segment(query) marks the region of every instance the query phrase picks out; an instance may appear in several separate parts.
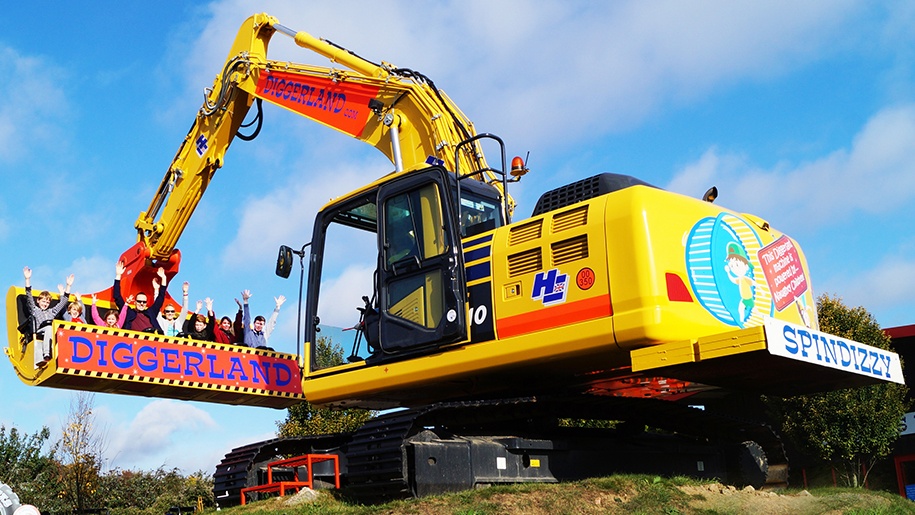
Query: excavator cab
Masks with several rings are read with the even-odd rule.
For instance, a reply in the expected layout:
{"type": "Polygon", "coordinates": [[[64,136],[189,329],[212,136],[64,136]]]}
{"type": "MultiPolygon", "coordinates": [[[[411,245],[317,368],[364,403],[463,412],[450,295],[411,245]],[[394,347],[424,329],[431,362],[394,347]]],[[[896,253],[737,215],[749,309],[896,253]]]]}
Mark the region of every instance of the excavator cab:
{"type": "MultiPolygon", "coordinates": [[[[424,353],[467,338],[466,307],[467,292],[461,241],[463,235],[502,225],[499,192],[492,187],[477,181],[466,181],[472,185],[462,185],[460,202],[455,201],[457,190],[455,176],[438,167],[432,167],[374,185],[327,207],[319,214],[312,239],[308,295],[306,341],[316,341],[319,322],[346,328],[353,325],[341,311],[341,300],[348,296],[347,287],[361,285],[365,305],[355,306],[361,314],[356,327],[366,340],[367,346],[354,345],[348,362],[364,361],[372,363],[424,353]],[[331,283],[326,277],[343,277],[331,283]],[[459,205],[467,207],[460,213],[455,207],[459,205]]],[[[313,357],[310,362],[316,366],[319,361],[313,357]]]]}

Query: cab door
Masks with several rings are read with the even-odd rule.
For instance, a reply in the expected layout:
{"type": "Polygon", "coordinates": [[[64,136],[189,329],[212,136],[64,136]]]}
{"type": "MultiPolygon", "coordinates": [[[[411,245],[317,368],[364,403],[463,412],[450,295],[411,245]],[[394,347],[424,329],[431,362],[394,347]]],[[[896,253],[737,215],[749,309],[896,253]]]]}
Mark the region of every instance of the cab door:
{"type": "Polygon", "coordinates": [[[432,348],[463,339],[466,335],[463,266],[454,214],[448,200],[450,196],[445,170],[434,168],[382,186],[378,192],[379,220],[379,329],[381,350],[387,355],[432,348]]]}

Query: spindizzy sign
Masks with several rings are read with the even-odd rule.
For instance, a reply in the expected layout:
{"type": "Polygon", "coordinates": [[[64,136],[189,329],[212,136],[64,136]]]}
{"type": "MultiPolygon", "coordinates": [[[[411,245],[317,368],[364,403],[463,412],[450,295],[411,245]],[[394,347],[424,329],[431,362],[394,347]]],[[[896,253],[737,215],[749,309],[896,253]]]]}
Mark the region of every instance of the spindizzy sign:
{"type": "Polygon", "coordinates": [[[802,326],[767,317],[764,323],[769,352],[775,355],[884,380],[901,384],[905,384],[898,355],[892,352],[822,332],[812,330],[802,326]]]}
{"type": "Polygon", "coordinates": [[[302,394],[300,372],[294,359],[269,356],[220,348],[213,345],[195,345],[142,339],[110,334],[90,334],[60,328],[58,332],[58,360],[60,368],[152,378],[251,389],[266,392],[302,394]]]}

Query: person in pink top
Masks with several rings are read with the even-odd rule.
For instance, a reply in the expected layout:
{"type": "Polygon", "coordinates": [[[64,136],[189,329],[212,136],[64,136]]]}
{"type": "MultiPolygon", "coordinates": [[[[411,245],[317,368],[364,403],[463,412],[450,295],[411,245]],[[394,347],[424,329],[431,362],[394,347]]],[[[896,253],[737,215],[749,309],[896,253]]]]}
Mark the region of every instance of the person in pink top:
{"type": "Polygon", "coordinates": [[[91,311],[95,324],[103,327],[114,328],[122,328],[126,318],[128,305],[134,300],[132,295],[127,298],[127,302],[122,307],[120,311],[113,309],[109,309],[105,314],[104,318],[100,316],[96,305],[97,297],[94,293],[92,297],[91,311]]]}

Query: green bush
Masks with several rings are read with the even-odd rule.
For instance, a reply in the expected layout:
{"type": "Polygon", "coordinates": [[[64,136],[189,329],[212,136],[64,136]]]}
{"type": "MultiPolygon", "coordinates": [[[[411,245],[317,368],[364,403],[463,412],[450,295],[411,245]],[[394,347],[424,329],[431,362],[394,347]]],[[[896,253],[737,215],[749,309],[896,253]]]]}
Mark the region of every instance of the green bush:
{"type": "Polygon", "coordinates": [[[131,515],[138,514],[161,515],[173,506],[187,507],[196,506],[200,497],[205,507],[215,506],[213,495],[213,478],[201,471],[183,477],[177,469],[165,470],[161,468],[153,471],[112,470],[99,478],[99,498],[104,499],[105,507],[110,509],[111,515],[131,515]]]}

